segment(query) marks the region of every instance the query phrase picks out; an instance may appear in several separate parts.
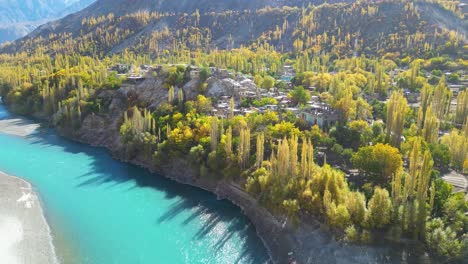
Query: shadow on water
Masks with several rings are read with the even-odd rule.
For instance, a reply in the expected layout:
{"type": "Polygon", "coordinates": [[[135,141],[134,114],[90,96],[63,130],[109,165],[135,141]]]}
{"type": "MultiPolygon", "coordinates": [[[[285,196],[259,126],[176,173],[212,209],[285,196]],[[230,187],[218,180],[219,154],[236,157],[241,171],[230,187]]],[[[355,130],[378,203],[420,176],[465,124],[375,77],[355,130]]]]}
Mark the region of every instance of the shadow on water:
{"type": "Polygon", "coordinates": [[[79,176],[78,188],[93,186],[106,186],[110,188],[117,185],[133,182],[137,185],[127,190],[135,188],[152,188],[163,193],[165,198],[169,200],[177,198],[167,211],[156,220],[155,224],[161,224],[172,220],[182,214],[189,212],[189,216],[181,224],[187,225],[196,219],[204,219],[203,224],[196,233],[193,239],[198,240],[204,238],[212,232],[220,223],[226,226],[213,247],[214,250],[219,251],[236,235],[243,241],[242,251],[235,263],[269,263],[268,257],[262,243],[255,233],[253,226],[237,207],[226,201],[218,201],[215,195],[200,189],[186,185],[180,184],[166,178],[151,173],[136,166],[113,160],[105,149],[88,146],[62,138],[48,129],[42,129],[38,132],[27,137],[29,142],[45,147],[54,146],[63,148],[66,152],[74,154],[84,154],[92,158],[92,172],[79,176]]]}

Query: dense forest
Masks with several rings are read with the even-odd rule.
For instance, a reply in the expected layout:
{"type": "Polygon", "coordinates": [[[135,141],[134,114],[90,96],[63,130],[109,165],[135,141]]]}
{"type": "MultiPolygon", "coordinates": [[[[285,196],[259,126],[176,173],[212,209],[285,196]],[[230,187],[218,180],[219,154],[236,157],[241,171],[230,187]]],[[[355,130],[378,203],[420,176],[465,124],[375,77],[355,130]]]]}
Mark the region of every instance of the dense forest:
{"type": "Polygon", "coordinates": [[[275,215],[296,226],[312,216],[327,224],[343,240],[352,243],[371,243],[383,233],[395,240],[410,239],[421,241],[435,255],[450,259],[464,258],[468,252],[468,205],[463,192],[454,192],[452,186],[440,177],[449,170],[468,174],[468,93],[466,89],[468,64],[466,36],[452,25],[434,26],[429,15],[419,11],[426,7],[446,15],[455,25],[464,19],[456,1],[360,1],[345,3],[255,9],[183,14],[174,12],[137,12],[117,16],[113,14],[80,18],[79,25],[73,24],[54,32],[40,29],[29,37],[3,47],[0,56],[0,90],[3,101],[16,113],[49,119],[51,126],[79,130],[87,116],[109,116],[111,101],[106,94],[115,93],[134,76],[163,80],[164,102],[157,105],[147,103],[136,94],[128,96],[125,112],[119,117],[118,132],[127,157],[142,155],[156,165],[180,158],[188,159],[201,178],[214,182],[226,180],[240,184],[257,201],[275,215]],[[339,112],[337,124],[323,127],[311,124],[286,108],[239,115],[235,109],[281,105],[274,97],[229,99],[226,117],[214,115],[214,109],[221,99],[208,95],[209,83],[214,76],[213,69],[225,69],[248,76],[260,90],[284,92],[290,100],[289,108],[304,110],[314,97],[339,112]],[[283,71],[291,65],[294,74],[290,80],[282,80],[283,71]],[[186,88],[194,79],[197,96],[189,96],[186,88]],[[150,65],[159,69],[144,73],[142,65],[150,65]],[[190,73],[198,67],[200,75],[191,79],[190,73]],[[115,69],[116,65],[126,65],[126,69],[115,69]]]}

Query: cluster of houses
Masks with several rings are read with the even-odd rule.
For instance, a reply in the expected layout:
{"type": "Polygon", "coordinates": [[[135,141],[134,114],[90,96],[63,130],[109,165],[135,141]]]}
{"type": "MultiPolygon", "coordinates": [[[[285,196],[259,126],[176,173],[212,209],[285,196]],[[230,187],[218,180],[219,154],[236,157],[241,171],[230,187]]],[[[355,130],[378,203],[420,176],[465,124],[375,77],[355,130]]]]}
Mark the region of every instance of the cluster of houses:
{"type": "MultiPolygon", "coordinates": [[[[228,86],[231,93],[219,97],[217,102],[214,107],[213,114],[219,117],[227,118],[232,111],[234,115],[245,115],[255,113],[264,113],[268,111],[283,112],[291,112],[298,117],[302,119],[310,125],[317,125],[324,129],[330,128],[338,122],[340,118],[340,114],[338,110],[332,108],[329,104],[322,102],[318,96],[312,96],[311,100],[304,106],[299,108],[292,102],[288,95],[288,91],[281,91],[275,87],[269,90],[257,87],[251,77],[240,74],[230,74],[227,78],[222,79],[223,84],[228,86]],[[241,102],[246,99],[259,100],[263,98],[272,98],[279,103],[256,107],[252,106],[242,107],[241,102]],[[231,100],[234,104],[234,108],[231,110],[231,100]]],[[[292,67],[285,66],[285,73],[280,77],[283,82],[290,82],[294,75],[292,67]]],[[[213,75],[217,78],[226,77],[227,75],[220,76],[216,75],[216,70],[212,69],[213,75]]]]}
{"type": "MultiPolygon", "coordinates": [[[[291,82],[295,75],[295,71],[293,67],[289,65],[284,65],[278,80],[287,84],[286,90],[281,90],[274,88],[268,90],[258,87],[251,76],[240,73],[234,73],[228,70],[215,67],[210,67],[211,76],[221,81],[225,90],[230,92],[225,92],[217,96],[218,100],[214,107],[214,114],[223,117],[228,117],[231,111],[231,97],[234,101],[234,114],[246,115],[253,113],[264,113],[267,111],[290,111],[310,125],[317,125],[323,129],[329,128],[335,125],[340,119],[340,114],[338,110],[332,108],[329,104],[322,102],[318,96],[313,96],[310,102],[300,108],[293,104],[288,95],[288,90],[293,88],[291,82]],[[273,98],[279,103],[272,105],[266,105],[259,107],[250,106],[246,107],[242,107],[242,103],[245,99],[250,101],[257,100],[261,102],[262,98],[273,98]]],[[[118,64],[108,70],[117,72],[118,76],[125,76],[128,81],[138,82],[145,79],[150,72],[154,71],[158,72],[162,70],[162,66],[155,66],[143,65],[136,69],[133,66],[125,64],[118,64]]],[[[454,98],[452,102],[452,108],[456,107],[456,98],[460,90],[468,86],[468,79],[465,72],[461,72],[459,84],[448,84],[449,89],[453,92],[454,98]]],[[[420,101],[420,93],[407,90],[404,91],[408,101],[412,106],[417,107],[420,101]]],[[[190,66],[190,77],[192,80],[200,78],[201,68],[190,66]]],[[[398,68],[389,73],[395,82],[395,77],[400,73],[408,70],[408,68],[398,68]]],[[[385,101],[386,99],[378,98],[377,95],[369,99],[377,99],[385,101]]],[[[446,76],[453,74],[449,72],[443,72],[446,76]]],[[[314,87],[309,87],[309,90],[314,91],[314,87]]]]}
{"type": "Polygon", "coordinates": [[[154,69],[152,66],[146,65],[141,65],[138,69],[133,66],[128,64],[117,64],[112,67],[107,69],[109,70],[108,71],[116,72],[118,77],[125,77],[127,81],[137,82],[139,81],[143,81],[145,78],[146,73],[150,72],[154,69]]]}
{"type": "MultiPolygon", "coordinates": [[[[300,108],[293,104],[288,95],[288,91],[281,91],[276,88],[268,89],[264,89],[257,86],[250,75],[245,75],[241,73],[233,73],[226,69],[222,69],[215,67],[210,67],[211,77],[221,81],[223,86],[227,92],[221,96],[217,96],[218,102],[214,105],[213,114],[218,116],[227,118],[233,110],[233,115],[245,115],[255,113],[264,113],[268,111],[285,112],[291,112],[311,125],[317,125],[322,128],[326,129],[334,125],[339,120],[340,116],[337,110],[333,109],[330,105],[320,101],[319,96],[313,96],[311,100],[307,105],[300,108]],[[252,106],[246,107],[241,106],[244,100],[260,100],[263,98],[273,98],[279,103],[256,107],[252,106]],[[234,109],[231,110],[231,100],[234,100],[234,109]]],[[[117,64],[107,70],[116,72],[118,76],[126,77],[127,81],[136,82],[144,80],[153,71],[158,72],[162,70],[162,66],[156,66],[142,65],[138,68],[127,64],[117,64]]],[[[285,65],[281,74],[277,81],[281,81],[287,84],[290,89],[292,89],[291,81],[295,74],[294,68],[289,65],[285,65]]],[[[201,68],[190,66],[190,77],[192,80],[200,78],[201,68]]]]}

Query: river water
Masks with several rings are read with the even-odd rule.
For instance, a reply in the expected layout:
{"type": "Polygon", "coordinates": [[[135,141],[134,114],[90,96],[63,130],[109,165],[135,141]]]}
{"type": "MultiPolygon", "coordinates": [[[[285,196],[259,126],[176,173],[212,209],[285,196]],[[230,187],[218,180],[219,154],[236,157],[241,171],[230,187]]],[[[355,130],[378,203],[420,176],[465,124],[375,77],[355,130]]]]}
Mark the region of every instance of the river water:
{"type": "MultiPolygon", "coordinates": [[[[23,178],[32,183],[41,197],[61,263],[97,264],[182,263],[265,263],[268,259],[266,252],[252,225],[239,209],[226,201],[218,201],[212,194],[153,175],[142,169],[113,160],[105,150],[71,142],[59,137],[51,130],[42,130],[24,138],[0,133],[0,171],[23,178]]],[[[10,115],[0,104],[0,118],[6,118],[10,115]]]]}

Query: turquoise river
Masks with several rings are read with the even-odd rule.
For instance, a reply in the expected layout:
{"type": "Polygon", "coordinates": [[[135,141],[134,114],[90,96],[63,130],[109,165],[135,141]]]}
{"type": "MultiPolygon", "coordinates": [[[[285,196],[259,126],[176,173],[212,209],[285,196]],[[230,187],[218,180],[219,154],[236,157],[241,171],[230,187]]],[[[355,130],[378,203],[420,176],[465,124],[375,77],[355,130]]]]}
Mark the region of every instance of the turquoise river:
{"type": "MultiPolygon", "coordinates": [[[[23,178],[33,184],[36,190],[40,194],[48,222],[51,227],[57,252],[62,263],[96,264],[183,263],[265,263],[268,259],[266,252],[252,225],[239,209],[226,201],[219,201],[212,194],[153,175],[142,169],[113,160],[105,150],[72,142],[59,137],[51,130],[43,129],[30,136],[24,138],[0,133],[0,171],[23,178]]],[[[7,118],[10,114],[0,104],[0,118],[7,118]]]]}

